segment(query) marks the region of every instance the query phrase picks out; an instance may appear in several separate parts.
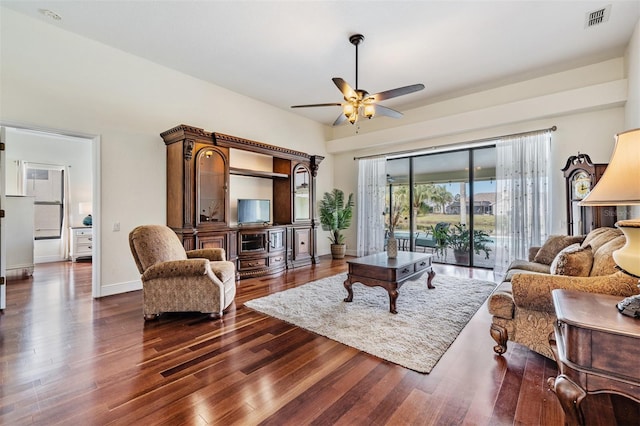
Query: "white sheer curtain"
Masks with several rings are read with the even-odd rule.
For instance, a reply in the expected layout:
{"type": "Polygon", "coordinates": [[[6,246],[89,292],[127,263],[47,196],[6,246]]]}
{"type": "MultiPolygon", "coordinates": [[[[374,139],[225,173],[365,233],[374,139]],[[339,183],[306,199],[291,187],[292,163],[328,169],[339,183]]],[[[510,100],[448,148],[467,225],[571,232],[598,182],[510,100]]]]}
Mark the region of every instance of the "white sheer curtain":
{"type": "Polygon", "coordinates": [[[383,251],[384,247],[384,218],[383,214],[385,206],[386,166],[386,159],[381,157],[359,159],[359,164],[357,206],[357,256],[363,256],[383,251]]]}
{"type": "Polygon", "coordinates": [[[511,261],[517,258],[527,259],[529,247],[542,244],[548,236],[551,224],[550,219],[550,195],[549,190],[551,130],[504,138],[496,143],[497,160],[496,173],[497,182],[496,217],[496,255],[495,272],[503,275],[511,261]]]}

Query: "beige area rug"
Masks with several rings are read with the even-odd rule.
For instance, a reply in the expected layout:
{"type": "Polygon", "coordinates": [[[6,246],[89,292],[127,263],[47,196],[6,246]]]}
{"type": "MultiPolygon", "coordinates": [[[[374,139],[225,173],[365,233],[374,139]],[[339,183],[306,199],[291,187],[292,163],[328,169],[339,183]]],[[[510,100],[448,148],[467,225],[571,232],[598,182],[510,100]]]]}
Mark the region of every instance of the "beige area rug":
{"type": "Polygon", "coordinates": [[[346,273],[308,283],[298,287],[246,302],[248,307],[381,358],[422,373],[429,373],[495,287],[495,282],[436,275],[433,281],[436,288],[431,290],[426,289],[426,275],[414,281],[406,282],[400,289],[396,305],[398,314],[390,314],[389,309],[389,299],[387,291],[380,287],[367,287],[360,283],[353,284],[354,299],[350,304],[342,301],[348,295],[343,285],[346,278],[346,273]]]}

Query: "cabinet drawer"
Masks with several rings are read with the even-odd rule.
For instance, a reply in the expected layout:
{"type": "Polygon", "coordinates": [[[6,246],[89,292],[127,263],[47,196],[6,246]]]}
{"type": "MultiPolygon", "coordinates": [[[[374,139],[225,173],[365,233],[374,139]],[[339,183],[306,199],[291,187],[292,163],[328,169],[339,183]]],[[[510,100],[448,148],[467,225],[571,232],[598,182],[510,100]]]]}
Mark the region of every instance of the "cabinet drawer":
{"type": "Polygon", "coordinates": [[[417,272],[426,269],[431,266],[431,258],[423,260],[422,260],[414,264],[414,270],[417,272]]]}
{"type": "Polygon", "coordinates": [[[78,248],[77,246],[77,251],[72,255],[76,256],[91,256],[92,254],[92,247],[90,246],[79,246],[78,248]]]}
{"type": "Polygon", "coordinates": [[[83,244],[91,244],[92,240],[92,236],[90,235],[85,235],[81,236],[77,236],[76,238],[76,242],[78,245],[83,244]]]}
{"type": "Polygon", "coordinates": [[[239,262],[239,269],[243,270],[247,270],[259,268],[263,268],[267,266],[267,258],[265,257],[266,258],[248,259],[241,259],[239,262]]]}
{"type": "Polygon", "coordinates": [[[396,280],[399,281],[403,279],[405,277],[414,273],[414,268],[413,270],[414,265],[408,265],[397,270],[396,273],[396,280]]]}
{"type": "Polygon", "coordinates": [[[90,229],[76,229],[75,231],[74,229],[74,233],[77,237],[88,236],[92,236],[92,230],[90,229]]]}
{"type": "Polygon", "coordinates": [[[280,255],[270,257],[269,260],[269,265],[273,267],[274,266],[276,266],[281,265],[285,263],[285,256],[284,254],[280,254],[280,255]]]}

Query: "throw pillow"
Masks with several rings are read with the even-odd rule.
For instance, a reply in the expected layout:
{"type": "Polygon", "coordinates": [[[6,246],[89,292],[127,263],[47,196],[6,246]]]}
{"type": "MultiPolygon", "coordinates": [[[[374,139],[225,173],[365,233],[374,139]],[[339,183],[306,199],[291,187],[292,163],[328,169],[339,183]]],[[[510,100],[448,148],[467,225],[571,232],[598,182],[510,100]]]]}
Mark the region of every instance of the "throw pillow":
{"type": "Polygon", "coordinates": [[[572,244],[580,243],[584,240],[585,236],[573,236],[551,235],[537,253],[534,259],[534,262],[550,265],[561,250],[572,244]]]}
{"type": "Polygon", "coordinates": [[[594,254],[598,251],[600,247],[617,237],[622,236],[622,231],[616,228],[604,227],[595,229],[588,233],[585,239],[582,244],[583,247],[590,245],[594,254]]]}
{"type": "Polygon", "coordinates": [[[600,276],[609,275],[617,272],[618,270],[613,257],[613,252],[623,247],[626,242],[626,237],[623,235],[618,236],[600,247],[594,254],[594,261],[592,270],[589,276],[600,276]]]}
{"type": "Polygon", "coordinates": [[[590,246],[581,247],[579,243],[575,243],[560,251],[551,264],[550,271],[552,275],[562,275],[586,277],[589,276],[593,263],[593,254],[590,246]]]}

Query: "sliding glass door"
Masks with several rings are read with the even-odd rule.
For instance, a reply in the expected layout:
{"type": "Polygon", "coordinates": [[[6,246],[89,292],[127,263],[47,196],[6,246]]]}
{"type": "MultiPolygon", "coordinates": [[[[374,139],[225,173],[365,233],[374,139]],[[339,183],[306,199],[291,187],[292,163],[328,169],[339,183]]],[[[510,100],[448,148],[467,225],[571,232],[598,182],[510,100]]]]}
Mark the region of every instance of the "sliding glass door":
{"type": "Polygon", "coordinates": [[[468,266],[493,267],[495,223],[492,209],[496,201],[495,182],[495,147],[483,147],[387,160],[389,210],[393,207],[389,200],[396,200],[402,207],[396,231],[404,242],[401,248],[414,251],[426,251],[434,254],[434,261],[468,266]]]}

